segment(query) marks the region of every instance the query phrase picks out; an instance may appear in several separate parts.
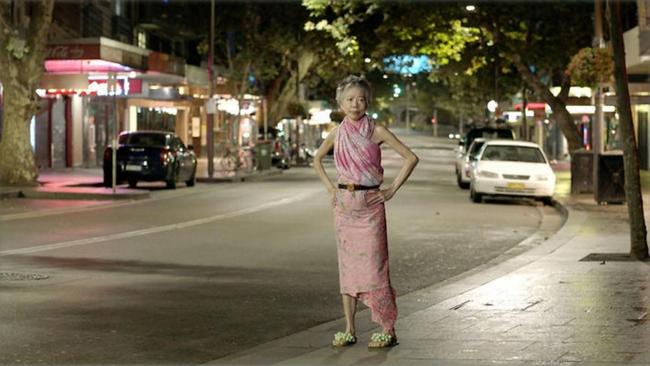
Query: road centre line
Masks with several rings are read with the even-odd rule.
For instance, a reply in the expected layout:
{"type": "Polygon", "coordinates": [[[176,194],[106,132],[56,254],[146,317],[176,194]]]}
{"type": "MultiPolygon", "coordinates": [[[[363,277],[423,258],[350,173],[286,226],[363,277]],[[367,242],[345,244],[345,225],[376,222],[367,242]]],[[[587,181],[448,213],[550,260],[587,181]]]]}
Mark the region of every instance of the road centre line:
{"type": "Polygon", "coordinates": [[[231,212],[174,224],[108,235],[49,244],[10,250],[0,251],[0,256],[20,255],[51,250],[98,243],[135,237],[175,230],[201,225],[215,221],[233,218],[254,213],[278,206],[293,203],[304,199],[315,193],[313,192],[306,192],[292,197],[288,197],[265,203],[260,205],[231,212]]]}

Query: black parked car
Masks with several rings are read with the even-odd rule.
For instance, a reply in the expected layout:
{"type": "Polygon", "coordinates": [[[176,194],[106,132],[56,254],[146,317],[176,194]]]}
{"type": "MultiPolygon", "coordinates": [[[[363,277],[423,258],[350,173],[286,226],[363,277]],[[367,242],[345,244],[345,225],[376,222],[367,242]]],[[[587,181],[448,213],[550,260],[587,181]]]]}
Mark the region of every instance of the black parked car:
{"type": "MultiPolygon", "coordinates": [[[[186,147],[178,136],[172,132],[162,131],[138,131],[136,132],[124,132],[119,135],[117,154],[117,183],[127,181],[130,187],[135,187],[138,181],[165,181],[168,188],[176,188],[177,182],[185,182],[188,187],[194,186],[197,167],[197,160],[191,145],[186,147]]],[[[104,151],[103,166],[103,185],[109,188],[112,184],[112,147],[108,146],[104,151]]]]}

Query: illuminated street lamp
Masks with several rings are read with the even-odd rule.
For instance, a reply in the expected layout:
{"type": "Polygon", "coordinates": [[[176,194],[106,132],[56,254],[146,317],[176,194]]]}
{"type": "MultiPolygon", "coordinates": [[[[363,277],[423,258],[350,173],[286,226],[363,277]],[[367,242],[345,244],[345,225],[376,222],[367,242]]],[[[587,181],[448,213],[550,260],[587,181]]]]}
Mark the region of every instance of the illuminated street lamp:
{"type": "Polygon", "coordinates": [[[474,5],[467,5],[465,8],[466,11],[471,12],[475,11],[476,10],[476,6],[474,5]]]}
{"type": "Polygon", "coordinates": [[[490,100],[487,104],[487,108],[490,113],[494,113],[497,110],[498,104],[495,100],[490,100]]]}

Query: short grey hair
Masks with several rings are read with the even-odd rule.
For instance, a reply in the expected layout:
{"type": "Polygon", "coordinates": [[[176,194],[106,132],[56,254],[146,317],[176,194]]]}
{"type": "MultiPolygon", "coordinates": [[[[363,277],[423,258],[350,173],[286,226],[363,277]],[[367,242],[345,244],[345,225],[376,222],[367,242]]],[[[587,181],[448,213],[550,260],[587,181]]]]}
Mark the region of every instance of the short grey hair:
{"type": "Polygon", "coordinates": [[[336,90],[336,99],[339,106],[343,100],[343,95],[346,90],[352,87],[359,87],[364,91],[364,95],[366,99],[366,104],[369,106],[372,94],[372,89],[370,84],[365,78],[354,75],[349,75],[341,81],[339,83],[336,90]]]}

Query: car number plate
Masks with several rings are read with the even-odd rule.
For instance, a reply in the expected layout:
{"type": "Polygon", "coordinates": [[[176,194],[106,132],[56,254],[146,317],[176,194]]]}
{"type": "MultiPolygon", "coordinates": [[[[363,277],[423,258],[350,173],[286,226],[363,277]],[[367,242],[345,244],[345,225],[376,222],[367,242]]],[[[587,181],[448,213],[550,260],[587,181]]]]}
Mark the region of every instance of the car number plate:
{"type": "Polygon", "coordinates": [[[142,166],[138,165],[135,165],[127,164],[125,168],[126,171],[135,171],[139,172],[142,171],[142,166]]]}
{"type": "Polygon", "coordinates": [[[509,182],[511,183],[507,183],[507,188],[511,190],[523,190],[525,189],[525,185],[523,183],[519,183],[509,182]]]}

